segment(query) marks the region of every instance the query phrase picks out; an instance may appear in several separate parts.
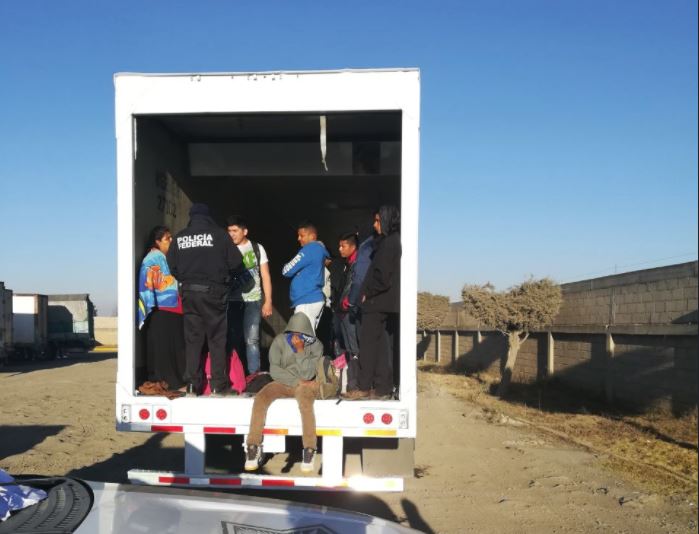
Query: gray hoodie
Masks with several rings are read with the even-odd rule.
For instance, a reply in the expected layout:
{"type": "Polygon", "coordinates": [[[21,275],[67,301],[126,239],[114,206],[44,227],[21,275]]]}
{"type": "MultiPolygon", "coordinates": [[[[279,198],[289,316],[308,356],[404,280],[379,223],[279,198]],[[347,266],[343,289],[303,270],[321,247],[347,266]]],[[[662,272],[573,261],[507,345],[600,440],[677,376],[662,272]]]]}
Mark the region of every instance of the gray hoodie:
{"type": "Polygon", "coordinates": [[[315,377],[317,365],[323,354],[323,345],[317,338],[314,343],[306,344],[302,352],[295,353],[287,339],[289,333],[299,333],[312,338],[314,333],[308,318],[304,313],[296,313],[290,319],[284,332],[275,337],[269,350],[270,373],[273,380],[280,382],[291,387],[296,387],[301,380],[310,380],[315,377]]]}

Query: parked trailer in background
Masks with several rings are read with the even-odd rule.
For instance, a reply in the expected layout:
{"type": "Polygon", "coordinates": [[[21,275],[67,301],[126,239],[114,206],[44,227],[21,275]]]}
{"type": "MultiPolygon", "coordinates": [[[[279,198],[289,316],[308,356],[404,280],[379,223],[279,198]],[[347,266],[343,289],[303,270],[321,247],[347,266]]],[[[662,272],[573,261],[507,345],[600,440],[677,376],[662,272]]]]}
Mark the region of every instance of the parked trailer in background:
{"type": "Polygon", "coordinates": [[[4,282],[0,282],[0,364],[6,362],[9,356],[12,346],[12,330],[13,318],[12,295],[12,290],[5,288],[4,282]]]}
{"type": "Polygon", "coordinates": [[[52,354],[57,355],[74,350],[87,351],[95,347],[94,328],[94,306],[90,299],[88,294],[60,294],[58,295],[48,295],[48,342],[52,354]]]}
{"type": "Polygon", "coordinates": [[[47,324],[48,296],[38,294],[13,294],[12,300],[13,314],[13,353],[15,357],[27,359],[44,358],[47,354],[48,331],[47,324]]]}
{"type": "MultiPolygon", "coordinates": [[[[420,72],[409,69],[255,73],[179,74],[166,75],[120,74],[115,76],[118,216],[119,347],[116,392],[117,430],[184,433],[184,471],[129,471],[131,481],[151,484],[272,489],[402,491],[404,476],[412,476],[417,409],[415,326],[416,320],[419,159],[420,72]],[[261,325],[263,351],[274,335],[283,331],[290,314],[289,282],[281,277],[281,266],[297,253],[296,223],[311,217],[329,249],[336,249],[339,234],[357,229],[366,235],[373,220],[373,209],[384,203],[400,207],[403,242],[400,277],[400,330],[394,371],[400,382],[399,397],[393,400],[340,401],[333,399],[315,401],[316,430],[321,439],[322,472],[313,476],[295,476],[287,469],[263,474],[231,473],[212,476],[205,470],[205,451],[211,437],[241,440],[248,433],[253,397],[219,398],[206,397],[170,399],[137,394],[146,357],[136,324],[137,273],[152,227],[165,224],[175,233],[187,225],[191,202],[206,202],[220,225],[230,213],[247,217],[252,238],[263,244],[268,254],[274,290],[274,314],[261,325]]],[[[264,452],[286,452],[288,436],[301,436],[301,421],[296,399],[279,399],[270,406],[264,431],[264,452]]]]}

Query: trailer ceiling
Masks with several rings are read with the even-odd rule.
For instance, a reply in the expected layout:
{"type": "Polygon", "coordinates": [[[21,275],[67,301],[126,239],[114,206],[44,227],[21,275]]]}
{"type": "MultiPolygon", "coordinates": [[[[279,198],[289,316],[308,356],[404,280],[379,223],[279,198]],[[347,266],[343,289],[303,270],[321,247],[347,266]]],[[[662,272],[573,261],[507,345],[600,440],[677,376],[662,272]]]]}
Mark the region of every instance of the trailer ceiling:
{"type": "MultiPolygon", "coordinates": [[[[319,119],[323,112],[313,114],[301,113],[209,114],[185,115],[157,115],[158,121],[175,135],[190,142],[235,140],[256,141],[291,140],[317,140],[320,132],[319,119]]],[[[401,111],[373,111],[362,112],[327,113],[327,137],[329,141],[361,140],[366,141],[399,141],[401,137],[401,111]]]]}

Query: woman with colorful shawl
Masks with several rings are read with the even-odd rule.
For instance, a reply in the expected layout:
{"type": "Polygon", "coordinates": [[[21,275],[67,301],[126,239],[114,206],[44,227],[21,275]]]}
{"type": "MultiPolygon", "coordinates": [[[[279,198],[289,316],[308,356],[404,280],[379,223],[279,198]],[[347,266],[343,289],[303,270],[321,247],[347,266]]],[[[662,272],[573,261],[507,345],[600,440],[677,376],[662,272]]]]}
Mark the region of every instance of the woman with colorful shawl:
{"type": "Polygon", "coordinates": [[[156,226],[151,232],[148,244],[149,249],[142,262],[139,274],[138,285],[139,289],[138,314],[139,330],[145,327],[146,339],[146,352],[147,380],[154,382],[165,381],[171,390],[180,389],[185,386],[183,378],[185,364],[183,318],[182,306],[176,279],[172,276],[166,259],[166,255],[172,241],[172,234],[166,226],[156,226]]]}

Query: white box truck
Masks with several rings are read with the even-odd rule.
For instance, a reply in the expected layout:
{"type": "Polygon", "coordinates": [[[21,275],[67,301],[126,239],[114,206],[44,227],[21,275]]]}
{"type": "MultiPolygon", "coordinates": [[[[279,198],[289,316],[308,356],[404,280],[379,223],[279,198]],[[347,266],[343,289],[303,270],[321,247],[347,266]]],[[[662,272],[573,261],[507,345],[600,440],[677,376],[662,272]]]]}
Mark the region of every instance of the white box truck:
{"type": "Polygon", "coordinates": [[[12,293],[12,311],[13,315],[12,334],[13,356],[28,359],[42,359],[47,356],[48,328],[47,312],[48,304],[48,296],[39,294],[26,294],[12,293]]]}
{"type": "MultiPolygon", "coordinates": [[[[118,430],[184,434],[184,468],[180,471],[129,470],[130,481],[150,484],[225,487],[321,489],[402,490],[404,474],[412,475],[412,458],[416,428],[416,349],[415,345],[419,171],[419,110],[420,78],[418,69],[386,69],[297,72],[185,74],[115,74],[118,220],[118,365],[116,391],[116,423],[118,430]],[[296,254],[296,223],[311,218],[329,249],[337,248],[337,236],[349,229],[369,229],[374,208],[389,203],[399,206],[402,216],[401,307],[395,374],[400,386],[397,400],[385,401],[316,400],[315,411],[322,469],[317,476],[293,476],[293,470],[266,474],[210,473],[204,463],[210,435],[247,435],[254,398],[167,398],[137,395],[137,388],[143,377],[144,348],[136,325],[137,274],[150,228],[163,223],[175,233],[187,225],[189,208],[193,202],[205,202],[221,226],[229,213],[246,216],[252,239],[261,242],[268,252],[274,292],[274,315],[262,325],[263,346],[282,330],[290,314],[287,281],[281,277],[281,266],[296,254]]],[[[264,452],[284,452],[292,436],[301,436],[301,418],[294,398],[274,401],[268,413],[264,434],[264,452]]]]}

